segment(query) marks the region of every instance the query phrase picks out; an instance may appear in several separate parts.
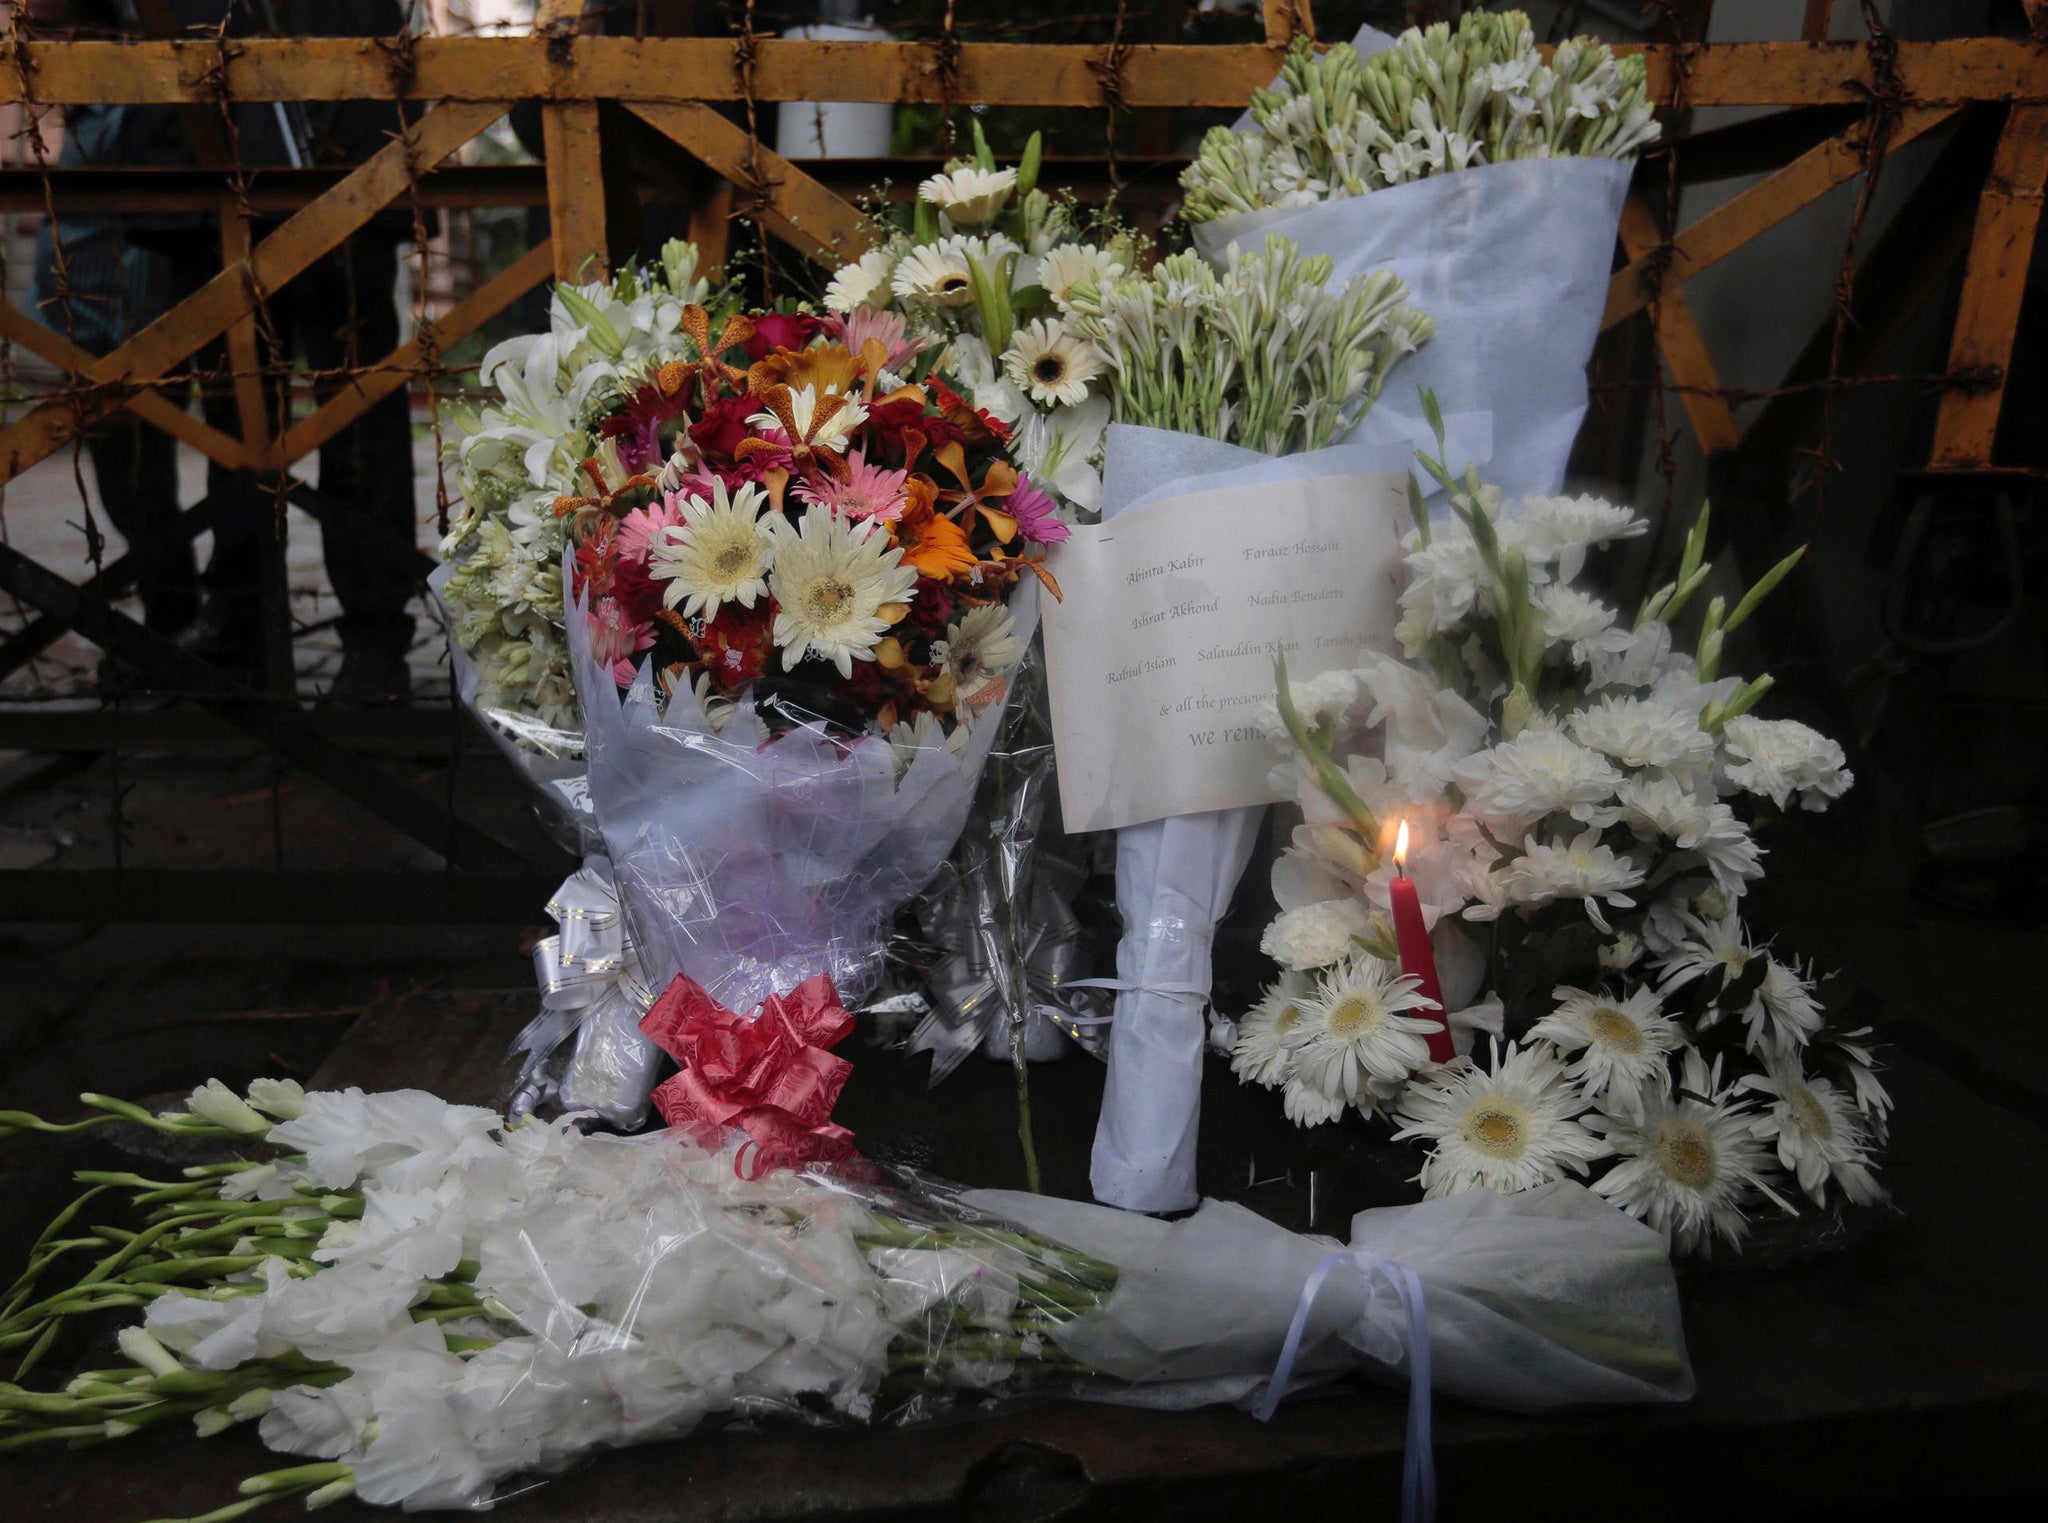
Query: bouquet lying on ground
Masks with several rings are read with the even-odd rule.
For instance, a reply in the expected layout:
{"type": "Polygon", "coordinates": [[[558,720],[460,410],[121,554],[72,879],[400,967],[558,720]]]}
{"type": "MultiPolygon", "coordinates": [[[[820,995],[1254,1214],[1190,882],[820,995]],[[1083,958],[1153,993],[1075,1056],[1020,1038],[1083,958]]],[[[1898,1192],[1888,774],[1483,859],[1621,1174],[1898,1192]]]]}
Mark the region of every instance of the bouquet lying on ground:
{"type": "Polygon", "coordinates": [[[1012,428],[1014,456],[1022,470],[1071,510],[1093,512],[1100,507],[1100,455],[1110,413],[1103,356],[1070,322],[1070,292],[1079,284],[1111,281],[1135,267],[1135,247],[1130,234],[1038,187],[1039,138],[1033,134],[1017,167],[999,167],[976,123],[974,157],[954,161],[920,186],[912,225],[838,271],[824,295],[825,306],[852,325],[905,324],[920,342],[946,355],[942,363],[978,408],[1012,428]]]}
{"type": "MultiPolygon", "coordinates": [[[[291,1082],[258,1081],[245,1099],[214,1080],[162,1117],[99,1095],[84,1098],[102,1114],[65,1126],[0,1112],[0,1131],[69,1132],[118,1119],[227,1143],[246,1156],[189,1168],[170,1182],[102,1172],[35,1244],[0,1313],[0,1348],[23,1351],[15,1383],[0,1383],[0,1451],[102,1443],[189,1418],[201,1437],[254,1421],[267,1445],[307,1463],[249,1479],[215,1523],[296,1494],[316,1506],[346,1495],[405,1508],[486,1506],[507,1482],[554,1473],[601,1449],[686,1435],[708,1421],[781,1415],[815,1424],[912,1419],[963,1401],[1039,1390],[1172,1407],[1249,1397],[1267,1383],[1308,1278],[1320,1285],[1289,1387],[1401,1364],[1411,1327],[1400,1298],[1319,1267],[1335,1248],[1216,1202],[1175,1226],[1067,1202],[954,1189],[865,1167],[762,1173],[746,1152],[672,1131],[631,1139],[585,1136],[567,1122],[518,1124],[420,1092],[303,1092],[291,1082]],[[40,1391],[25,1386],[67,1324],[100,1311],[121,1315],[120,1360],[40,1391]],[[128,1194],[134,1226],[85,1225],[84,1207],[112,1191],[128,1194]]],[[[1574,1187],[1365,1213],[1353,1225],[1361,1263],[1400,1260],[1425,1285],[1437,1387],[1474,1399],[1531,1411],[1575,1402],[1682,1400],[1691,1390],[1672,1277],[1652,1234],[1574,1187]]]]}
{"type": "Polygon", "coordinates": [[[1271,728],[1291,752],[1282,770],[1305,815],[1272,880],[1281,908],[1264,946],[1288,971],[1236,1028],[1233,1065],[1244,1080],[1282,1089],[1289,1118],[1308,1126],[1357,1108],[1429,1147],[1419,1181],[1431,1197],[1477,1188],[1523,1190],[1570,1174],[1663,1232],[1680,1254],[1740,1243],[1758,1216],[1879,1199],[1875,1167],[1890,1108],[1863,1031],[1832,1019],[1808,972],[1744,924],[1744,894],[1764,869],[1752,822],[1772,809],[1824,809],[1851,785],[1840,746],[1802,723],[1754,713],[1772,681],[1722,675],[1723,643],[1799,559],[1789,556],[1730,607],[1713,597],[1689,639],[1679,622],[1708,579],[1703,508],[1676,577],[1630,618],[1578,586],[1590,551],[1646,530],[1629,510],[1592,498],[1527,498],[1505,512],[1495,492],[1429,463],[1452,493],[1453,518],[1433,528],[1421,518],[1410,541],[1400,640],[1406,653],[1283,688],[1271,728]],[[1447,1066],[1428,1063],[1422,998],[1400,973],[1388,921],[1390,855],[1401,820],[1414,838],[1408,863],[1434,937],[1454,1029],[1496,1034],[1447,1066]]]}
{"type": "Polygon", "coordinates": [[[451,446],[463,507],[441,549],[445,565],[435,584],[450,617],[453,648],[474,671],[462,673],[467,697],[492,730],[531,752],[570,758],[580,753],[580,726],[564,630],[560,521],[553,509],[558,498],[589,490],[581,466],[597,442],[594,398],[608,397],[626,377],[644,377],[684,351],[683,308],[717,300],[697,271],[697,251],[689,243],[670,241],[657,267],[627,267],[613,281],[557,285],[551,298],[549,332],[516,336],[493,347],[479,366],[479,382],[491,396],[480,409],[456,419],[462,435],[451,446]]]}
{"type": "Polygon", "coordinates": [[[1274,87],[1253,92],[1249,128],[1212,127],[1181,181],[1186,194],[1181,216],[1191,223],[1360,196],[1383,188],[1485,164],[1568,157],[1631,158],[1659,133],[1645,90],[1646,67],[1640,54],[1618,58],[1600,41],[1586,36],[1561,43],[1546,64],[1524,12],[1467,12],[1454,29],[1445,22],[1407,30],[1392,45],[1367,57],[1345,42],[1320,53],[1309,39],[1297,38],[1274,87]]]}

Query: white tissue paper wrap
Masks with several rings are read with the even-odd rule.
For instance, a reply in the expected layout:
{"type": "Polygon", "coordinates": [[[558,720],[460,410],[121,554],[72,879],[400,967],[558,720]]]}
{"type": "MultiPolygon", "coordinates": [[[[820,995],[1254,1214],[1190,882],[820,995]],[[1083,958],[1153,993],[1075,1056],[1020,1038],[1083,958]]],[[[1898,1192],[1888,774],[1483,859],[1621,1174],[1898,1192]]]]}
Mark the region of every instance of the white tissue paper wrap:
{"type": "MultiPolygon", "coordinates": [[[[1557,492],[1587,404],[1586,371],[1604,310],[1621,210],[1635,161],[1563,157],[1479,166],[1304,207],[1271,209],[1195,225],[1195,248],[1218,265],[1231,242],[1251,251],[1275,231],[1295,240],[1305,254],[1327,254],[1335,260],[1334,280],[1385,267],[1404,278],[1408,302],[1435,320],[1432,340],[1403,362],[1353,438],[1364,445],[1435,448],[1418,399],[1423,389],[1433,390],[1447,422],[1449,467],[1460,474],[1471,465],[1508,497],[1557,492]]],[[[1365,56],[1393,44],[1384,34],[1367,27],[1354,43],[1365,56]]]]}
{"type": "MultiPolygon", "coordinates": [[[[1119,991],[1110,1031],[1106,1085],[1091,1158],[1091,1185],[1097,1200],[1135,1211],[1180,1211],[1197,1203],[1195,1153],[1213,933],[1245,869],[1264,813],[1262,805],[1175,817],[1123,828],[1117,832],[1117,900],[1124,927],[1118,950],[1119,991]]],[[[1104,519],[1157,499],[1220,488],[1240,488],[1254,503],[1260,490],[1278,480],[1405,468],[1409,447],[1351,443],[1279,458],[1213,439],[1118,424],[1109,430],[1105,452],[1104,519]]]]}
{"type": "MultiPolygon", "coordinates": [[[[1523,1413],[1590,1404],[1684,1401],[1694,1393],[1675,1279],[1662,1236],[1572,1182],[1557,1182],[1511,1196],[1480,1189],[1413,1205],[1364,1211],[1353,1219],[1349,1246],[1415,1271],[1424,1289],[1434,1391],[1523,1413]]],[[[1048,1197],[984,1190],[964,1197],[972,1204],[1120,1266],[1120,1278],[1107,1302],[1054,1334],[1061,1348],[1098,1369],[1134,1383],[1121,1397],[1132,1404],[1181,1409],[1221,1400],[1251,1405],[1269,1381],[1310,1275],[1343,1243],[1288,1231],[1235,1204],[1208,1199],[1194,1216],[1172,1223],[1048,1197]]],[[[1386,1278],[1346,1266],[1329,1275],[1315,1299],[1289,1389],[1306,1389],[1364,1367],[1387,1377],[1406,1372],[1410,1356],[1405,1315],[1386,1278]]]]}
{"type": "MultiPolygon", "coordinates": [[[[685,972],[728,1008],[742,1013],[814,975],[828,974],[849,1005],[873,988],[881,975],[883,932],[896,910],[926,885],[949,854],[969,812],[985,758],[1001,726],[999,707],[981,715],[959,756],[939,743],[920,750],[899,780],[891,746],[883,736],[832,737],[818,724],[799,726],[771,740],[749,696],[716,731],[686,685],[660,710],[647,667],[624,696],[591,654],[581,604],[568,620],[572,667],[584,713],[590,794],[645,985],[656,992],[685,972]]],[[[606,1109],[644,1104],[658,1067],[652,1046],[635,1026],[604,1037],[644,1053],[644,1066],[607,1050],[603,1071],[631,1077],[635,1093],[610,1097],[606,1109]]],[[[1037,583],[1025,580],[1008,602],[1019,640],[1028,641],[1037,628],[1037,583]]]]}

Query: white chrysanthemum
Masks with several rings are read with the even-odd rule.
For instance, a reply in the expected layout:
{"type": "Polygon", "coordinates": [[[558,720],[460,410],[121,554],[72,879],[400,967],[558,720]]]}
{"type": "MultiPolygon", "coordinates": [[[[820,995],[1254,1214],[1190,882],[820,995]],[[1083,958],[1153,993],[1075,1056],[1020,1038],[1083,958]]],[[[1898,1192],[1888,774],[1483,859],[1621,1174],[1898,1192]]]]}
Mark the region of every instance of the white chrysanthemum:
{"type": "Polygon", "coordinates": [[[1066,311],[1068,292],[1076,285],[1086,283],[1101,288],[1108,286],[1125,273],[1125,267],[1107,251],[1093,245],[1076,243],[1061,245],[1047,252],[1039,262],[1038,282],[1057,306],[1066,311]]]}
{"type": "Polygon", "coordinates": [[[1368,1109],[1388,1087],[1398,1085],[1429,1062],[1426,1036],[1439,1022],[1406,1013],[1415,1010],[1434,1011],[1434,1004],[1417,991],[1417,981],[1379,958],[1360,953],[1323,976],[1303,1002],[1296,1038],[1294,1075],[1297,1081],[1319,1096],[1368,1109]]]}
{"type": "Polygon", "coordinates": [[[814,511],[803,516],[800,529],[779,515],[770,515],[774,560],[770,586],[776,610],[772,634],[788,665],[794,665],[812,654],[833,663],[843,676],[851,676],[851,661],[872,659],[872,648],[891,625],[881,610],[911,598],[917,579],[916,569],[906,566],[886,533],[870,532],[867,525],[814,511]]]}
{"type": "Polygon", "coordinates": [[[986,170],[969,166],[932,176],[920,184],[919,193],[921,199],[936,206],[956,227],[981,227],[993,220],[1002,209],[1016,185],[1016,171],[1012,168],[986,170]]]}
{"type": "Polygon", "coordinates": [[[1711,776],[1714,753],[1714,739],[1701,729],[1695,715],[1649,700],[1631,696],[1609,697],[1570,715],[1565,723],[1574,739],[1630,767],[1663,769],[1685,780],[1696,780],[1704,785],[1711,776]]]}
{"type": "Polygon", "coordinates": [[[1039,319],[1018,329],[1003,357],[1004,372],[1013,384],[1023,389],[1042,407],[1076,405],[1087,397],[1089,384],[1103,371],[1100,357],[1090,344],[1069,330],[1057,319],[1039,319]]]}
{"type": "Polygon", "coordinates": [[[678,499],[683,522],[663,528],[648,554],[648,576],[665,582],[664,605],[680,609],[686,617],[711,617],[728,601],[750,609],[766,591],[774,544],[760,510],[765,497],[758,486],[748,482],[732,495],[714,476],[710,497],[692,494],[678,499]]]}
{"type": "Polygon", "coordinates": [[[1648,523],[1628,508],[1589,496],[1571,497],[1532,497],[1523,499],[1516,520],[1520,528],[1526,553],[1534,560],[1556,563],[1559,580],[1570,583],[1580,575],[1589,548],[1647,533],[1648,523]]]}
{"type": "Polygon", "coordinates": [[[1640,1117],[1605,1112],[1596,1120],[1621,1160],[1591,1185],[1593,1191],[1662,1232],[1678,1254],[1708,1253],[1716,1239],[1736,1246],[1747,1233],[1746,1211],[1754,1195],[1761,1194],[1786,1210],[1790,1207],[1766,1182],[1771,1159],[1754,1132],[1755,1113],[1721,1083],[1718,1059],[1711,1067],[1696,1053],[1688,1053],[1676,1093],[1647,1096],[1640,1117]]]}
{"type": "Polygon", "coordinates": [[[1644,882],[1644,868],[1603,844],[1599,827],[1589,827],[1563,845],[1548,844],[1526,837],[1523,854],[1510,862],[1504,873],[1504,888],[1509,901],[1530,906],[1562,899],[1582,900],[1590,918],[1604,933],[1610,930],[1600,906],[1602,902],[1628,909],[1636,903],[1628,892],[1644,882]]]}
{"type": "MultiPolygon", "coordinates": [[[[1358,682],[1354,673],[1333,669],[1301,680],[1288,679],[1288,695],[1303,723],[1312,730],[1322,721],[1339,719],[1358,697],[1358,682]]],[[[1269,738],[1283,741],[1289,736],[1276,700],[1261,699],[1255,718],[1269,738]]]]}
{"type": "MultiPolygon", "coordinates": [[[[1423,634],[1449,630],[1461,622],[1476,606],[1490,606],[1491,575],[1476,541],[1462,523],[1449,523],[1434,530],[1429,545],[1411,547],[1405,557],[1410,579],[1398,598],[1403,611],[1413,617],[1423,634]]],[[[1495,523],[1496,535],[1504,548],[1520,547],[1520,526],[1513,520],[1495,523]]],[[[1531,583],[1548,582],[1548,572],[1539,564],[1530,565],[1531,583]]],[[[1491,488],[1484,488],[1479,510],[1486,511],[1491,488]]]]}
{"type": "Polygon", "coordinates": [[[1407,1090],[1398,1108],[1396,1140],[1421,1137],[1433,1144],[1417,1180],[1431,1198],[1483,1187],[1512,1194],[1575,1172],[1608,1153],[1609,1147],[1580,1121],[1588,1100],[1571,1081],[1563,1064],[1549,1047],[1495,1043],[1490,1071],[1462,1064],[1407,1090]]]}
{"type": "Polygon", "coordinates": [[[946,244],[923,246],[913,249],[897,264],[891,279],[891,290],[900,301],[919,301],[946,308],[962,307],[972,301],[973,293],[966,257],[962,252],[946,244]]]}
{"type": "Polygon", "coordinates": [[[1571,813],[1610,802],[1623,775],[1603,756],[1556,731],[1531,728],[1523,731],[1512,740],[1466,759],[1452,774],[1465,796],[1468,811],[1499,835],[1517,836],[1551,813],[1571,813]]]}
{"type": "Polygon", "coordinates": [[[831,311],[844,314],[863,306],[886,306],[891,292],[891,279],[896,267],[896,256],[886,248],[875,248],[840,269],[831,280],[824,295],[824,305],[831,311]]]}
{"type": "Polygon", "coordinates": [[[1613,940],[1603,945],[1598,952],[1597,960],[1603,972],[1617,974],[1628,970],[1641,960],[1644,950],[1641,938],[1632,933],[1624,931],[1616,934],[1613,940]]]}
{"type": "Polygon", "coordinates": [[[1303,999],[1311,985],[1301,974],[1286,973],[1238,1020],[1231,1055],[1232,1070],[1242,1081],[1271,1088],[1283,1085],[1291,1074],[1294,1029],[1300,1020],[1303,999]]]}
{"type": "Polygon", "coordinates": [[[1775,1144],[1779,1162],[1816,1204],[1825,1205],[1828,1184],[1833,1181],[1851,1202],[1863,1206],[1883,1197],[1875,1177],[1866,1126],[1848,1097],[1827,1080],[1803,1074],[1797,1056],[1779,1055],[1766,1060],[1766,1073],[1747,1075],[1735,1085],[1770,1097],[1771,1102],[1754,1124],[1758,1137],[1775,1144]]]}
{"type": "Polygon", "coordinates": [[[1575,664],[1589,667],[1597,653],[1616,654],[1628,650],[1634,639],[1629,629],[1616,627],[1617,614],[1612,607],[1595,597],[1562,584],[1541,589],[1535,600],[1542,619],[1544,637],[1549,644],[1568,646],[1575,664]]]}
{"type": "Polygon", "coordinates": [[[1610,1108],[1638,1115],[1645,1092],[1666,1092],[1669,1083],[1668,1054],[1682,1046],[1685,1038],[1677,1024],[1663,1014],[1655,993],[1644,986],[1623,997],[1562,985],[1552,992],[1559,1006],[1531,1027],[1530,1037],[1549,1041],[1573,1059],[1566,1072],[1591,1097],[1606,1096],[1610,1108]]]}
{"type": "Polygon", "coordinates": [[[1765,720],[1746,714],[1730,721],[1722,732],[1728,763],[1725,770],[1729,782],[1749,792],[1769,797],[1782,810],[1796,794],[1805,809],[1819,812],[1853,785],[1853,774],[1846,770],[1844,753],[1838,743],[1796,720],[1765,720]]]}
{"type": "MultiPolygon", "coordinates": [[[[789,414],[798,434],[814,449],[841,452],[847,448],[855,433],[868,416],[867,407],[851,396],[808,384],[790,389],[789,414]],[[842,397],[836,408],[827,407],[828,398],[842,397]]],[[[783,422],[775,413],[763,410],[747,419],[750,426],[762,429],[783,429],[783,422]]]]}
{"type": "Polygon", "coordinates": [[[1303,905],[1283,911],[1267,927],[1261,939],[1261,949],[1284,967],[1299,972],[1325,968],[1342,961],[1355,950],[1353,938],[1367,934],[1371,924],[1365,908],[1357,900],[1345,898],[1303,905]]]}
{"type": "Polygon", "coordinates": [[[1614,807],[1595,813],[1594,822],[1603,825],[1624,823],[1641,839],[1663,838],[1680,850],[1696,853],[1712,873],[1724,895],[1740,895],[1747,881],[1762,876],[1762,849],[1730,807],[1716,799],[1697,795],[1672,776],[1646,776],[1627,780],[1618,788],[1614,807]]]}
{"type": "Polygon", "coordinates": [[[1002,675],[1014,668],[1022,657],[1025,643],[1017,637],[1012,616],[1001,604],[974,607],[948,627],[945,640],[935,645],[931,656],[955,678],[955,704],[962,717],[982,711],[1001,698],[1006,690],[1002,675]]]}

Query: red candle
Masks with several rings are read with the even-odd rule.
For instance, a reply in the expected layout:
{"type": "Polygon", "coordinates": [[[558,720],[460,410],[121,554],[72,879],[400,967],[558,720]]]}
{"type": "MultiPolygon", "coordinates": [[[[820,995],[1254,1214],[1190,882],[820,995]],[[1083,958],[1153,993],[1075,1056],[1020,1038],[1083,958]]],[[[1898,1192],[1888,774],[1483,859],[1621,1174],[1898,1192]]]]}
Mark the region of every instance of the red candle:
{"type": "Polygon", "coordinates": [[[1435,1002],[1436,1009],[1410,1012],[1435,1024],[1426,1039],[1431,1061],[1442,1065],[1455,1057],[1434,956],[1415,881],[1404,873],[1408,842],[1408,827],[1404,819],[1399,827],[1394,855],[1396,875],[1389,884],[1392,919],[1402,972],[1417,979],[1421,995],[1435,1002]]]}

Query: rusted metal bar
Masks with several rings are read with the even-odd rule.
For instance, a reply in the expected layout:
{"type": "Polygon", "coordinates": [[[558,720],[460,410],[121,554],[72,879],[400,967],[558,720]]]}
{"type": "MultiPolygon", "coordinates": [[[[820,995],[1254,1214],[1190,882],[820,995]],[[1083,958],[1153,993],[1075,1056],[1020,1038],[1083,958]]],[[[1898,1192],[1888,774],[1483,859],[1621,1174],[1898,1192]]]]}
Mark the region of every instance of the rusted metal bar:
{"type": "Polygon", "coordinates": [[[833,264],[857,257],[873,246],[877,235],[866,217],[789,160],[759,144],[752,144],[742,128],[701,103],[663,104],[638,102],[629,104],[634,113],[737,186],[742,204],[751,195],[759,204],[742,208],[756,214],[767,229],[806,253],[833,264]]]}
{"type": "Polygon", "coordinates": [[[1982,387],[1949,389],[1942,395],[1930,464],[1937,469],[1989,466],[2004,396],[2018,313],[2041,215],[2044,181],[2048,181],[2048,106],[2014,106],[2001,136],[1977,214],[1967,268],[1948,357],[1950,374],[1978,373],[1988,378],[1982,387]]]}
{"type": "MultiPolygon", "coordinates": [[[[1720,393],[1719,377],[1681,284],[1667,284],[1650,304],[1659,346],[1680,392],[1680,399],[1704,455],[1735,449],[1741,436],[1730,404],[1720,393]]],[[[1621,242],[1630,261],[1644,259],[1660,246],[1663,237],[1648,204],[1638,195],[1631,195],[1624,205],[1620,226],[1621,242]]]]}
{"type": "Polygon", "coordinates": [[[1315,37],[1314,26],[1309,0],[1262,0],[1264,36],[1269,43],[1284,46],[1288,44],[1297,36],[1315,37]]]}
{"type": "Polygon", "coordinates": [[[365,414],[371,407],[421,374],[429,347],[438,355],[463,340],[550,275],[554,264],[551,242],[544,240],[469,294],[439,318],[422,323],[414,338],[377,363],[350,377],[349,386],[287,429],[258,463],[260,468],[282,470],[313,452],[365,414]]]}
{"type": "Polygon", "coordinates": [[[601,144],[596,103],[574,102],[545,107],[543,121],[549,211],[557,281],[576,282],[605,278],[609,269],[601,144]]]}
{"type": "Polygon", "coordinates": [[[404,138],[386,145],[331,189],[257,244],[246,264],[226,270],[94,365],[86,377],[97,390],[45,403],[0,432],[0,483],[13,478],[69,441],[79,427],[120,405],[113,385],[126,389],[159,378],[255,308],[262,294],[280,287],[360,228],[406,189],[414,167],[430,168],[480,132],[503,112],[502,103],[461,102],[438,105],[409,127],[404,138]]]}
{"type": "MultiPolygon", "coordinates": [[[[1687,280],[1864,170],[1866,164],[1855,132],[1830,138],[1759,184],[1698,219],[1674,237],[1668,247],[1632,261],[1612,277],[1602,328],[1610,327],[1644,308],[1658,291],[1687,280]]],[[[1887,143],[1892,151],[1951,120],[1960,108],[1915,108],[1903,112],[1887,143]]]]}
{"type": "MultiPolygon", "coordinates": [[[[118,405],[231,470],[245,469],[251,462],[242,442],[208,425],[159,391],[143,389],[120,397],[118,405]]],[[[84,375],[102,360],[93,354],[7,303],[0,302],[0,335],[72,375],[84,375]]]]}
{"type": "MultiPolygon", "coordinates": [[[[63,165],[42,167],[0,166],[0,211],[42,215],[52,203],[60,214],[211,210],[220,199],[221,172],[186,166],[63,165]]],[[[417,200],[422,207],[464,208],[547,205],[544,168],[535,164],[447,165],[419,183],[417,200]]],[[[304,168],[270,167],[250,170],[237,202],[257,214],[292,213],[321,196],[348,174],[348,166],[316,166],[304,168]]]]}
{"type": "MultiPolygon", "coordinates": [[[[179,102],[223,88],[237,100],[306,99],[733,101],[746,97],[731,42],[722,38],[426,37],[413,41],[402,69],[382,40],[345,38],[247,39],[229,43],[226,59],[212,42],[24,43],[16,54],[23,68],[0,73],[0,101],[22,101],[24,76],[40,104],[179,102]]],[[[2026,40],[1977,37],[1891,45],[1878,64],[1868,43],[1755,42],[1692,46],[1624,46],[1617,51],[1645,53],[1652,96],[1671,102],[1683,67],[1685,99],[1692,105],[1867,104],[1873,93],[1895,85],[1905,103],[1929,106],[1979,99],[2048,101],[2048,58],[2026,40]]],[[[835,99],[939,105],[949,96],[929,43],[760,39],[749,75],[755,101],[813,100],[826,79],[835,99]]],[[[1097,45],[970,42],[960,44],[950,98],[992,105],[1098,106],[1110,49],[1097,45]]],[[[1122,52],[1120,76],[1124,106],[1240,106],[1276,73],[1276,47],[1261,45],[1136,45],[1122,52]]]]}
{"type": "Polygon", "coordinates": [[[1828,37],[1835,0],[1805,0],[1804,10],[1801,26],[1801,39],[1808,42],[1825,42],[1828,37]]]}

